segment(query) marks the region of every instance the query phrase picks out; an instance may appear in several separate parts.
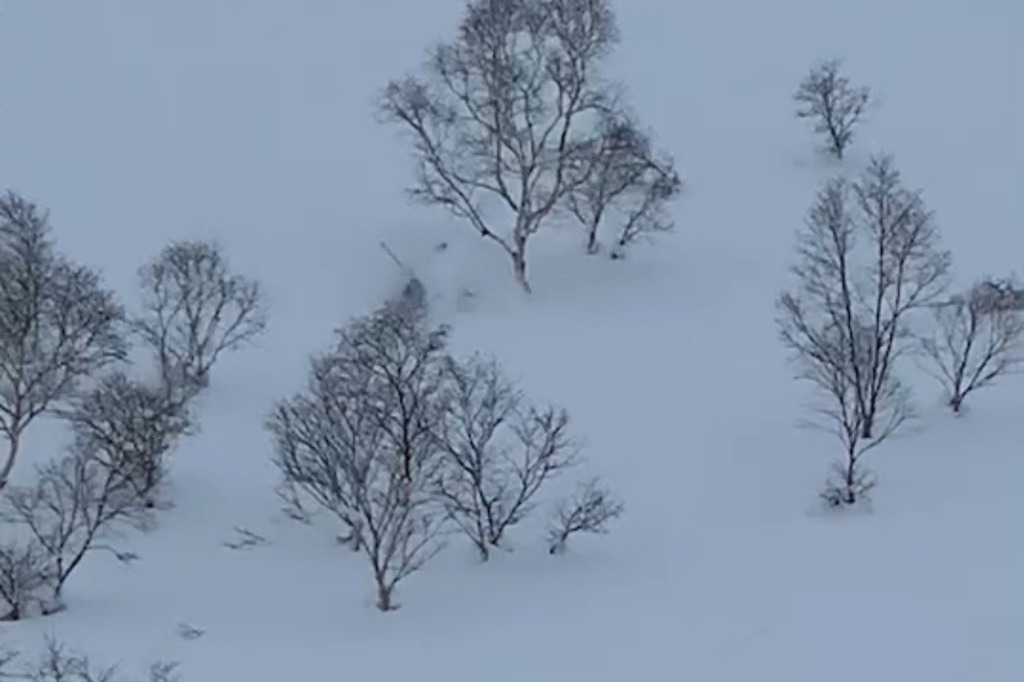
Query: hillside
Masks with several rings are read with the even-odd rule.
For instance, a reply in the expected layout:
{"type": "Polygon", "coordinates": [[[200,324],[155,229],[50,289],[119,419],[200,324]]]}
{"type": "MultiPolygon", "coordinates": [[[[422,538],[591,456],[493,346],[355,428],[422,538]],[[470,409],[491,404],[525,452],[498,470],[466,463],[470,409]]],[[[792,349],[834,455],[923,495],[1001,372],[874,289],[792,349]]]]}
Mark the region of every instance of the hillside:
{"type": "MultiPolygon", "coordinates": [[[[958,283],[1020,269],[1024,245],[1024,4],[1010,0],[982,3],[755,1],[617,2],[623,41],[612,62],[641,117],[676,160],[686,185],[674,211],[678,229],[618,261],[583,255],[576,233],[539,234],[532,252],[533,296],[519,294],[504,255],[440,210],[412,205],[402,192],[412,173],[406,145],[374,119],[374,99],[384,83],[421,63],[426,46],[453,33],[462,1],[383,0],[359,6],[310,1],[132,3],[104,0],[92,3],[0,2],[0,188],[14,188],[48,207],[62,250],[104,271],[106,282],[132,301],[135,269],[171,238],[219,238],[237,270],[258,276],[269,294],[271,324],[255,346],[225,357],[201,401],[201,432],[174,452],[169,493],[175,504],[153,533],[128,539],[141,560],[127,567],[98,554],[77,573],[62,614],[0,625],[0,638],[28,653],[50,632],[96,658],[134,670],[157,658],[179,660],[184,681],[358,678],[480,680],[902,680],[1010,682],[1024,678],[1024,418],[1024,381],[1012,376],[972,397],[969,411],[954,419],[934,382],[909,370],[920,419],[867,457],[881,480],[870,507],[847,515],[821,514],[816,493],[838,448],[828,436],[797,428],[811,393],[793,379],[775,326],[775,299],[788,280],[796,234],[820,184],[842,169],[815,152],[813,137],[793,115],[792,90],[814,60],[835,54],[878,96],[841,167],[856,172],[877,151],[892,152],[908,186],[921,188],[955,260],[958,283]],[[607,537],[581,538],[564,557],[548,557],[538,529],[528,524],[514,533],[514,550],[482,566],[461,540],[399,587],[400,611],[379,614],[363,560],[336,545],[329,525],[302,526],[283,517],[273,491],[278,479],[263,421],[272,403],[304,384],[310,354],[327,346],[333,328],[372,309],[402,285],[400,273],[377,246],[384,238],[425,280],[434,316],[453,327],[453,349],[493,354],[533,398],[566,406],[587,446],[588,472],[599,473],[626,503],[626,514],[607,537]],[[241,552],[225,548],[237,526],[259,533],[268,543],[241,552]],[[205,633],[192,641],[178,636],[183,622],[205,633]],[[458,304],[462,289],[473,290],[472,306],[458,304]]],[[[44,421],[31,432],[18,476],[52,453],[64,435],[44,421]]]]}

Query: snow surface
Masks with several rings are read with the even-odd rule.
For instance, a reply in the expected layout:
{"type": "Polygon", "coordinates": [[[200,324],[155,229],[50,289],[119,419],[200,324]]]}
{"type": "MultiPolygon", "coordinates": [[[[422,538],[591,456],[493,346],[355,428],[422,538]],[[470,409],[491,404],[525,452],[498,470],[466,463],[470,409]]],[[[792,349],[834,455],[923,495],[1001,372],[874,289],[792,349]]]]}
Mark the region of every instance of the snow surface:
{"type": "MultiPolygon", "coordinates": [[[[47,632],[128,671],[156,658],[178,658],[186,681],[363,679],[544,680],[1014,681],[1024,679],[1024,394],[1019,377],[972,396],[970,413],[956,420],[942,407],[937,385],[921,382],[916,427],[869,456],[881,479],[872,512],[835,518],[814,513],[815,494],[837,445],[795,426],[809,393],[791,380],[773,322],[773,299],[786,280],[794,236],[818,184],[837,168],[815,154],[810,133],[792,114],[791,92],[814,60],[840,54],[856,81],[872,86],[878,98],[845,166],[856,170],[872,151],[891,150],[908,184],[923,188],[963,279],[1022,268],[1024,226],[1024,5],[1017,0],[788,0],[618,1],[623,44],[613,63],[640,113],[676,158],[687,182],[675,235],[620,262],[582,256],[576,235],[542,234],[533,251],[534,297],[527,302],[515,291],[503,255],[439,211],[408,205],[402,192],[411,168],[403,143],[373,119],[373,98],[383,83],[419,64],[430,42],[452,35],[463,1],[181,0],[174,2],[0,1],[0,187],[13,187],[48,207],[64,250],[104,271],[129,302],[134,269],[170,238],[196,236],[222,239],[238,269],[263,279],[273,305],[270,331],[256,347],[224,359],[203,402],[203,433],[183,444],[172,463],[174,508],[156,533],[130,540],[143,560],[128,568],[97,554],[71,580],[65,614],[1,627],[0,638],[29,652],[47,632]],[[365,563],[334,544],[329,529],[303,527],[281,518],[272,490],[277,478],[261,422],[271,403],[303,383],[308,353],[326,345],[332,327],[371,308],[401,285],[398,271],[376,245],[384,237],[427,282],[439,313],[455,325],[455,347],[495,353],[537,400],[554,400],[570,408],[592,464],[625,499],[628,511],[610,536],[579,541],[566,557],[549,558],[530,527],[517,532],[515,551],[482,566],[460,542],[400,588],[401,611],[377,613],[365,563]],[[234,525],[262,533],[270,544],[245,551],[227,550],[234,525]],[[463,286],[476,291],[471,311],[456,304],[463,286]],[[183,622],[206,632],[187,642],[177,632],[183,622]]],[[[62,436],[41,425],[19,470],[49,455],[62,436]]]]}

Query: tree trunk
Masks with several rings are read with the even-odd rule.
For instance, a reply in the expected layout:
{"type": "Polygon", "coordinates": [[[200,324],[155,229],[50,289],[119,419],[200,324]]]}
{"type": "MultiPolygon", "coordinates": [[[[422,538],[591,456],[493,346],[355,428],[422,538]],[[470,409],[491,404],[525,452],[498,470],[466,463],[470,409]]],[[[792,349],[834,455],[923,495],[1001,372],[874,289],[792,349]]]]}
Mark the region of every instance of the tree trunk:
{"type": "Polygon", "coordinates": [[[856,468],[857,458],[854,450],[851,449],[848,453],[844,476],[844,481],[845,489],[843,493],[844,502],[848,505],[853,505],[857,502],[855,489],[856,475],[856,468]]]}
{"type": "Polygon", "coordinates": [[[834,123],[830,122],[828,124],[832,151],[838,160],[842,161],[843,159],[845,145],[840,132],[834,123]]]}
{"type": "Polygon", "coordinates": [[[8,436],[8,447],[9,449],[6,462],[0,472],[0,491],[3,491],[7,484],[9,476],[15,464],[17,458],[19,446],[19,436],[8,436]]]}
{"type": "Polygon", "coordinates": [[[861,431],[861,437],[866,440],[871,440],[873,437],[874,415],[874,410],[869,407],[870,411],[862,416],[863,421],[861,431]]]}
{"type": "Polygon", "coordinates": [[[380,611],[385,612],[393,610],[393,604],[391,598],[391,590],[387,587],[382,579],[378,579],[377,598],[377,607],[380,611]]]}
{"type": "Polygon", "coordinates": [[[517,238],[516,249],[512,256],[514,272],[515,278],[517,282],[527,294],[532,294],[532,289],[527,279],[525,246],[525,239],[521,246],[517,238]]]}

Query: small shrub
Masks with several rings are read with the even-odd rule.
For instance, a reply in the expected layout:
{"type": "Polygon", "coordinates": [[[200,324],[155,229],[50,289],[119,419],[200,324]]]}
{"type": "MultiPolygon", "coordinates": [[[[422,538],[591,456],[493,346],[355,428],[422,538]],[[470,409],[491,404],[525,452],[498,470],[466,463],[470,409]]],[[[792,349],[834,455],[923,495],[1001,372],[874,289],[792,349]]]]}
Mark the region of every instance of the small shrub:
{"type": "Polygon", "coordinates": [[[624,511],[624,505],[613,497],[610,491],[595,478],[579,486],[575,494],[560,504],[548,534],[548,546],[550,554],[560,554],[566,550],[568,541],[571,536],[580,533],[589,533],[604,534],[608,532],[608,526],[610,522],[619,518],[624,511]]]}

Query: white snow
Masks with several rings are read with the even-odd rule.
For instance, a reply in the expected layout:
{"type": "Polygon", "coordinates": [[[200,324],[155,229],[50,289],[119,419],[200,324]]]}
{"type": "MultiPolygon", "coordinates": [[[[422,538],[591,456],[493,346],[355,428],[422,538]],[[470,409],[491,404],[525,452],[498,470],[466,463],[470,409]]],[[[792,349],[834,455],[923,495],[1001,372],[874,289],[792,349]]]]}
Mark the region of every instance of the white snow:
{"type": "MultiPolygon", "coordinates": [[[[617,262],[583,256],[576,234],[541,234],[532,253],[533,300],[516,293],[505,257],[441,211],[413,206],[402,195],[412,166],[397,133],[373,120],[377,89],[420,63],[427,45],[453,33],[463,0],[137,2],[32,0],[0,3],[0,188],[14,188],[47,206],[64,251],[102,269],[130,304],[134,269],[172,237],[220,238],[238,270],[259,276],[271,296],[271,328],[257,346],[223,359],[202,402],[202,434],[179,447],[172,466],[174,508],[155,533],[128,540],[143,559],[128,568],[97,554],[70,580],[66,613],[0,627],[0,638],[29,652],[50,632],[100,660],[136,668],[155,658],[178,659],[186,682],[341,679],[552,680],[1014,681],[1024,679],[1024,389],[1018,376],[971,396],[970,412],[954,420],[931,381],[917,382],[920,419],[911,430],[868,456],[881,481],[870,512],[836,517],[816,513],[816,493],[838,448],[828,437],[796,428],[809,393],[792,379],[774,327],[774,298],[786,280],[794,239],[817,185],[838,168],[815,153],[812,135],[792,114],[791,92],[818,58],[843,55],[853,80],[871,86],[880,99],[857,134],[846,169],[857,169],[873,151],[891,151],[908,185],[923,188],[963,280],[1020,269],[1024,248],[1024,5],[1017,0],[969,3],[899,0],[729,0],[617,2],[624,43],[613,62],[642,118],[676,159],[688,185],[677,208],[678,232],[617,262]],[[459,349],[493,352],[536,399],[564,404],[587,442],[590,465],[625,499],[627,512],[609,536],[577,541],[566,556],[549,558],[534,528],[518,530],[515,551],[482,566],[461,541],[399,588],[400,611],[377,613],[365,561],[334,543],[329,528],[300,526],[279,515],[263,418],[272,403],[304,382],[308,353],[326,346],[333,327],[369,309],[401,285],[400,273],[377,246],[385,238],[423,278],[459,349]],[[270,544],[238,552],[223,547],[237,525],[265,535],[270,544]],[[205,631],[197,640],[179,637],[181,623],[205,631]],[[469,312],[457,300],[466,287],[475,292],[469,312]]],[[[19,471],[50,455],[62,436],[40,422],[19,471]]]]}

